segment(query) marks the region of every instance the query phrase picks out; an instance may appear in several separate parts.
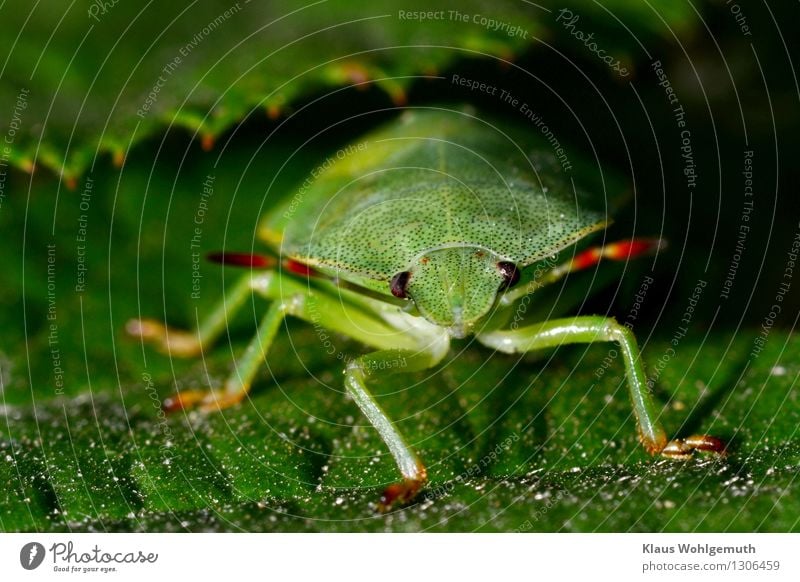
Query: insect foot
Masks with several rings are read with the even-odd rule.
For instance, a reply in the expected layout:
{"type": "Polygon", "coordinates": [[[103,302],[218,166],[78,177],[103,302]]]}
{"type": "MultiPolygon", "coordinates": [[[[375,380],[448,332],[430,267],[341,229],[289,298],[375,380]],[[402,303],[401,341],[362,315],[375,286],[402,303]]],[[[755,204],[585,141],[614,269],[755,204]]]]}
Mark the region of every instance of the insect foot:
{"type": "Polygon", "coordinates": [[[726,453],[726,443],[719,438],[707,435],[694,435],[683,439],[675,439],[669,442],[661,452],[662,456],[673,459],[690,459],[695,451],[715,453],[723,457],[726,453]]]}
{"type": "Polygon", "coordinates": [[[131,336],[154,345],[162,352],[177,357],[195,357],[201,353],[201,345],[195,336],[187,332],[170,328],[152,319],[131,319],[126,324],[126,332],[131,336]]]}
{"type": "Polygon", "coordinates": [[[186,390],[164,399],[162,407],[165,413],[169,414],[184,410],[195,408],[201,412],[205,413],[218,411],[240,403],[245,393],[232,393],[224,392],[218,393],[213,391],[203,390],[186,390]]]}
{"type": "Polygon", "coordinates": [[[427,481],[427,476],[424,467],[422,467],[419,479],[408,479],[388,486],[383,492],[377,505],[377,511],[380,513],[386,513],[395,507],[405,505],[411,502],[416,496],[427,481]]]}

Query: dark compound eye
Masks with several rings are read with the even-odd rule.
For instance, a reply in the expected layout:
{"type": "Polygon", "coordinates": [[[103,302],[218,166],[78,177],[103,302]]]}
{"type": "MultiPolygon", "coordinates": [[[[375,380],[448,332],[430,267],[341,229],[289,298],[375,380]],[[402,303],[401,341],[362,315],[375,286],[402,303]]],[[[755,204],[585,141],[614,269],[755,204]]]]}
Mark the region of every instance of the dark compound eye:
{"type": "Polygon", "coordinates": [[[520,280],[520,272],[516,265],[510,262],[502,261],[497,263],[497,267],[504,279],[500,287],[501,291],[514,286],[520,280]]]}
{"type": "Polygon", "coordinates": [[[407,296],[406,290],[411,274],[409,271],[397,273],[390,281],[390,291],[395,297],[402,298],[406,298],[407,296]]]}

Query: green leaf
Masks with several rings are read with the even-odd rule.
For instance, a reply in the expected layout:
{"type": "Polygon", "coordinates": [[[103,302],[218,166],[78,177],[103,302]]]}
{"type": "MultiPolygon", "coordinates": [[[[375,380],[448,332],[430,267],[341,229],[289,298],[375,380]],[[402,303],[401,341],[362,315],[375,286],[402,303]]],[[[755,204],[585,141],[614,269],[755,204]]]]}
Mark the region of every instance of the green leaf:
{"type": "Polygon", "coordinates": [[[569,52],[586,54],[586,48],[570,32],[591,32],[630,66],[643,56],[638,42],[669,39],[694,27],[698,17],[688,4],[668,3],[657,7],[620,0],[599,5],[589,0],[569,3],[581,20],[578,28],[567,29],[557,19],[560,2],[496,4],[487,0],[471,0],[437,6],[417,0],[366,6],[344,0],[274,3],[210,1],[186,5],[118,3],[101,10],[100,3],[87,5],[64,1],[32,4],[18,0],[4,3],[0,13],[7,34],[0,35],[0,52],[6,63],[0,71],[0,111],[8,121],[9,146],[2,160],[28,172],[40,166],[53,170],[72,186],[100,154],[111,154],[120,165],[135,144],[177,126],[202,139],[205,148],[242,119],[267,115],[274,117],[307,99],[347,86],[376,87],[400,104],[415,78],[438,74],[458,60],[482,58],[509,59],[532,48],[543,51],[540,41],[563,35],[569,52]],[[421,20],[410,15],[433,11],[441,16],[421,20]]]}
{"type": "MultiPolygon", "coordinates": [[[[33,414],[8,411],[4,452],[13,448],[15,460],[3,462],[3,527],[6,531],[33,529],[242,530],[405,531],[430,530],[641,531],[796,531],[796,466],[800,453],[797,437],[796,366],[774,361],[788,338],[780,334],[737,384],[707,385],[707,370],[691,367],[691,359],[717,360],[729,338],[719,337],[708,343],[688,339],[670,366],[669,379],[685,374],[689,378],[673,390],[665,421],[673,429],[680,426],[688,409],[717,401],[695,428],[733,438],[734,446],[727,459],[700,458],[684,462],[648,458],[639,449],[619,370],[600,382],[590,381],[608,348],[559,350],[550,362],[518,363],[471,348],[430,378],[410,389],[401,381],[380,384],[388,391],[402,389],[381,402],[395,418],[428,463],[432,482],[417,504],[388,516],[377,516],[371,508],[380,489],[397,476],[379,437],[358,418],[353,404],[307,377],[274,384],[260,383],[248,404],[209,417],[169,418],[167,437],[151,406],[121,405],[115,397],[79,398],[38,407],[33,414]],[[40,440],[31,438],[37,426],[47,426],[40,440]]],[[[298,352],[317,349],[313,331],[297,329],[290,334],[298,352]]],[[[734,340],[736,350],[748,348],[751,337],[734,340]]],[[[657,341],[649,350],[656,354],[668,344],[657,341]]],[[[790,339],[789,349],[798,349],[797,340],[790,339]]]]}
{"type": "MultiPolygon", "coordinates": [[[[466,341],[455,346],[450,359],[433,373],[392,376],[375,387],[382,404],[426,462],[431,481],[418,503],[387,516],[376,515],[373,506],[382,488],[398,477],[382,442],[343,393],[340,360],[324,352],[314,327],[293,320],[282,330],[247,402],[217,414],[162,415],[160,402],[179,388],[218,386],[251,336],[263,304],[254,300],[230,326],[230,334],[200,360],[170,360],[123,336],[125,320],[148,314],[188,328],[238,273],[194,260],[192,252],[251,248],[260,213],[303,178],[342,136],[312,145],[282,171],[283,158],[305,138],[287,134],[270,141],[247,166],[254,149],[250,139],[232,140],[215,169],[211,159],[134,152],[122,172],[102,168],[88,175],[83,188],[59,198],[55,235],[51,234],[54,209],[41,204],[24,225],[6,218],[24,210],[25,199],[11,199],[0,217],[9,240],[0,257],[16,273],[0,291],[6,305],[24,295],[24,309],[0,311],[5,351],[1,356],[4,404],[0,426],[0,527],[7,531],[170,531],[174,530],[257,531],[511,531],[776,531],[797,530],[797,464],[800,457],[795,355],[800,345],[789,333],[774,329],[758,357],[751,356],[757,331],[704,331],[699,318],[668,359],[676,318],[651,328],[636,324],[651,377],[658,375],[656,395],[665,404],[664,423],[673,434],[713,433],[734,443],[727,459],[698,458],[681,463],[647,456],[638,444],[620,360],[607,361],[612,345],[578,346],[521,358],[496,354],[466,341]],[[199,299],[191,298],[195,268],[202,274],[199,299]],[[203,200],[202,185],[212,173],[215,194],[203,200]],[[203,217],[198,250],[191,247],[200,209],[203,217]],[[263,175],[279,179],[265,195],[263,175]],[[80,264],[86,267],[84,288],[77,289],[80,264]],[[54,247],[54,269],[48,272],[48,244],[54,247]],[[56,382],[55,357],[63,374],[63,389],[56,382]]],[[[30,196],[46,200],[58,184],[42,179],[30,196]]],[[[362,353],[363,347],[342,338],[337,344],[347,353],[362,353]]],[[[585,295],[591,283],[577,277],[569,284],[585,295]]]]}

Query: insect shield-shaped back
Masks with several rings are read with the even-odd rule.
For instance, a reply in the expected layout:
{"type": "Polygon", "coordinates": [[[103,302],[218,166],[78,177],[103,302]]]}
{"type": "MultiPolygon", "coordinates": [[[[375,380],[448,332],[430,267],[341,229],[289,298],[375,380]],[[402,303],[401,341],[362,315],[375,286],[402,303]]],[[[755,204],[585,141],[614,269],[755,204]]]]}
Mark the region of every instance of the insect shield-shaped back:
{"type": "Polygon", "coordinates": [[[402,119],[363,138],[363,146],[326,166],[300,196],[292,197],[266,224],[261,232],[286,255],[340,278],[394,297],[413,299],[420,313],[434,324],[454,329],[455,334],[468,333],[491,308],[499,292],[516,282],[522,269],[558,251],[606,224],[603,215],[579,206],[573,183],[551,166],[539,168],[529,152],[553,149],[533,132],[482,120],[464,111],[422,110],[407,112],[402,119]]]}

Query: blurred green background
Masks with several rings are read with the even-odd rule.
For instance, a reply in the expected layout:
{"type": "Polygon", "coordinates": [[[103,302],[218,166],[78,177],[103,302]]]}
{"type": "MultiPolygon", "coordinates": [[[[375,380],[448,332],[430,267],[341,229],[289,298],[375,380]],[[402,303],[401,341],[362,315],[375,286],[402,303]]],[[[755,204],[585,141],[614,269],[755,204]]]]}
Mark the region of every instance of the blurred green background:
{"type": "MultiPolygon", "coordinates": [[[[797,479],[800,450],[795,327],[800,303],[789,254],[800,229],[796,198],[800,90],[792,59],[797,56],[796,5],[713,2],[473,2],[372,2],[367,8],[343,1],[270,5],[209,1],[180,6],[5,2],[0,13],[0,211],[2,282],[0,286],[0,530],[18,531],[795,531],[800,518],[797,479]],[[478,111],[539,131],[512,103],[453,82],[453,74],[498,87],[534,109],[571,155],[626,178],[631,202],[617,217],[609,238],[660,235],[669,241],[668,251],[651,258],[582,273],[554,292],[552,300],[576,313],[607,313],[634,325],[671,433],[709,432],[731,440],[731,453],[724,461],[701,457],[681,464],[648,457],[639,449],[619,361],[603,368],[610,346],[573,346],[537,357],[511,358],[462,341],[437,373],[391,377],[375,392],[428,464],[432,484],[419,503],[383,517],[370,506],[396,473],[382,442],[342,394],[340,362],[324,353],[311,326],[289,321],[246,403],[217,415],[160,417],[157,403],[179,388],[220,384],[252,334],[264,304],[253,299],[217,347],[199,360],[171,360],[124,337],[124,322],[141,314],[189,328],[241,274],[202,262],[200,298],[192,298],[195,221],[202,220],[199,252],[258,249],[257,218],[300,185],[324,157],[407,106],[474,104],[478,111]],[[204,203],[200,195],[208,176],[214,176],[214,195],[204,203]],[[636,296],[647,277],[654,279],[643,298],[636,296]],[[752,172],[752,196],[747,195],[744,171],[752,172]],[[417,19],[418,10],[442,15],[417,19]],[[498,443],[508,444],[488,463],[498,443]]],[[[553,304],[544,301],[536,314],[546,317],[553,304]]],[[[355,354],[364,348],[340,339],[355,354]]]]}

